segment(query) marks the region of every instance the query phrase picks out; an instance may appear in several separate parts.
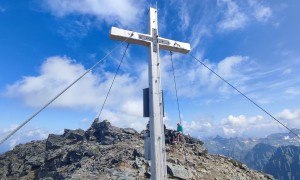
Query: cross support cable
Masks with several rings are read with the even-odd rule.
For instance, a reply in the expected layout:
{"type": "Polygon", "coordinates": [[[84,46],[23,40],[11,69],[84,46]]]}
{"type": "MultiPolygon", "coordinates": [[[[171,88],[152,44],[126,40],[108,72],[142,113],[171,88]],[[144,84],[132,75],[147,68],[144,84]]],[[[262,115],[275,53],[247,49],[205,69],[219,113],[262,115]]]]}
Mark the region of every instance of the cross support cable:
{"type": "Polygon", "coordinates": [[[176,41],[159,37],[158,32],[158,28],[157,9],[150,8],[149,13],[149,34],[146,34],[129,31],[114,27],[111,27],[110,38],[114,40],[122,41],[126,40],[126,42],[140,45],[149,47],[149,61],[148,65],[149,83],[149,101],[150,123],[150,138],[151,146],[150,144],[151,160],[151,180],[162,180],[167,179],[166,155],[165,146],[164,126],[163,121],[163,103],[162,99],[161,78],[159,55],[159,49],[162,49],[170,51],[183,53],[185,54],[190,51],[190,44],[176,41]]]}
{"type": "Polygon", "coordinates": [[[0,141],[0,145],[2,144],[18,131],[24,126],[28,123],[35,117],[45,109],[51,104],[64,93],[81,79],[87,74],[93,70],[96,66],[109,56],[127,40],[127,39],[131,37],[129,36],[125,39],[118,45],[112,49],[101,59],[97,62],[89,69],[79,77],[75,80],[58,94],[54,97],[42,107],[37,111],[30,116],[29,118],[16,128],[12,131],[5,137],[0,141]]]}

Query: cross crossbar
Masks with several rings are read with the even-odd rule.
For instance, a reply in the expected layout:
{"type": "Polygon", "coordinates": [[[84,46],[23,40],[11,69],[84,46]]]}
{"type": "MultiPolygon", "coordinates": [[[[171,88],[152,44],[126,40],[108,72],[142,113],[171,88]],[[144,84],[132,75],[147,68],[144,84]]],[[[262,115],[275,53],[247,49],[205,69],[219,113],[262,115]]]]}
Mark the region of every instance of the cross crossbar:
{"type": "MultiPolygon", "coordinates": [[[[136,44],[144,46],[149,46],[152,41],[153,43],[153,37],[150,36],[152,35],[135,32],[130,31],[114,27],[112,27],[111,30],[110,34],[110,38],[114,40],[122,41],[126,40],[126,42],[134,44],[136,44]]],[[[158,41],[159,49],[167,50],[181,53],[186,54],[191,51],[190,44],[182,42],[172,40],[164,38],[158,37],[158,41]]]]}

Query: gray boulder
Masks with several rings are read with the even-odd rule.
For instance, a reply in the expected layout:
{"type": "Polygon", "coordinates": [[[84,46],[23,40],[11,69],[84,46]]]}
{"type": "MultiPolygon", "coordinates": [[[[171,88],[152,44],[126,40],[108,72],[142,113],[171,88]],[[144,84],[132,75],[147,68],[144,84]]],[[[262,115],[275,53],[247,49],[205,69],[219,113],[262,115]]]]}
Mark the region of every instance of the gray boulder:
{"type": "Polygon", "coordinates": [[[64,134],[63,136],[67,139],[77,141],[81,141],[86,139],[85,136],[85,131],[81,129],[73,130],[66,129],[64,130],[64,134]]]}
{"type": "Polygon", "coordinates": [[[51,134],[50,133],[46,142],[46,150],[59,148],[63,146],[65,142],[65,138],[60,135],[51,134]]]}
{"type": "Polygon", "coordinates": [[[128,134],[133,135],[138,134],[138,133],[135,129],[131,128],[125,128],[121,130],[124,131],[122,132],[128,134]]]}
{"type": "Polygon", "coordinates": [[[167,173],[173,178],[177,178],[182,179],[184,180],[189,178],[189,174],[187,169],[183,166],[175,164],[168,163],[167,166],[167,173]]]}
{"type": "Polygon", "coordinates": [[[132,135],[138,135],[138,133],[134,130],[130,128],[122,129],[111,125],[111,124],[109,121],[105,120],[101,122],[97,119],[96,118],[92,125],[87,131],[86,133],[86,137],[90,140],[95,140],[104,145],[109,145],[114,144],[118,142],[122,142],[131,139],[132,135]]]}

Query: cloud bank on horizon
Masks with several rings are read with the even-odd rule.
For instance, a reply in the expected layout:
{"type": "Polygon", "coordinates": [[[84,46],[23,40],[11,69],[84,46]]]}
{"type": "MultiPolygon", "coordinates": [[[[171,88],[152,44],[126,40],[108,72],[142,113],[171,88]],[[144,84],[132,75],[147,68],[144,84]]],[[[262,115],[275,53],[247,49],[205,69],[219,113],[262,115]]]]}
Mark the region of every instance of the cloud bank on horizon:
{"type": "MultiPolygon", "coordinates": [[[[285,2],[274,4],[256,0],[238,1],[232,0],[200,1],[180,1],[170,0],[158,4],[160,33],[164,37],[190,42],[193,48],[192,53],[198,57],[217,73],[237,87],[258,103],[266,107],[279,119],[290,128],[300,128],[300,107],[295,99],[300,96],[299,63],[300,55],[297,51],[300,46],[294,46],[292,38],[280,37],[275,33],[288,31],[289,26],[287,16],[281,16],[292,8],[285,2]],[[263,40],[276,36],[278,39],[263,40]]],[[[63,0],[43,0],[39,7],[45,11],[35,13],[52,14],[48,18],[58,24],[60,28],[50,33],[56,33],[65,40],[57,43],[62,43],[69,40],[76,41],[79,47],[66,45],[71,51],[43,56],[40,65],[34,64],[36,73],[23,71],[21,76],[15,77],[13,81],[1,83],[2,99],[6,101],[14,101],[20,103],[30,110],[40,107],[89,68],[86,62],[82,62],[82,55],[72,53],[73,50],[87,49],[86,44],[81,46],[84,40],[89,41],[95,38],[91,31],[108,31],[111,25],[142,31],[147,31],[147,9],[151,4],[146,1],[121,0],[109,1],[77,0],[73,1],[63,0]]],[[[285,131],[282,127],[258,110],[249,110],[250,106],[239,95],[204,67],[184,55],[174,54],[175,66],[175,73],[178,85],[178,92],[182,109],[185,132],[199,137],[214,136],[218,134],[229,137],[238,136],[265,136],[272,133],[285,131]]],[[[147,61],[140,62],[141,57],[145,58],[146,51],[138,52],[135,47],[130,49],[126,57],[131,60],[122,65],[123,70],[118,76],[103,112],[102,117],[109,120],[115,125],[122,127],[130,127],[140,130],[144,129],[147,119],[142,118],[142,89],[147,87],[148,75],[147,61]]],[[[97,69],[89,74],[51,105],[50,109],[64,109],[72,113],[79,112],[96,115],[104,98],[114,75],[114,69],[121,55],[121,50],[119,54],[115,54],[97,69]]],[[[161,51],[163,85],[166,96],[165,101],[167,115],[166,124],[170,127],[175,127],[177,119],[176,114],[172,69],[169,54],[161,51]]],[[[13,137],[8,143],[12,148],[15,144],[33,139],[45,138],[47,133],[65,127],[52,127],[48,129],[39,129],[29,134],[23,141],[22,136],[13,137]]],[[[21,124],[21,119],[17,122],[0,124],[0,138],[4,137],[15,124],[21,124]]],[[[92,121],[81,118],[77,128],[87,128],[86,124],[92,121]]],[[[0,13],[5,15],[10,9],[0,4],[0,13]]],[[[113,44],[108,40],[101,37],[104,44],[113,44]]],[[[100,57],[104,55],[109,48],[105,48],[100,57]]],[[[1,122],[7,117],[0,117],[1,122]]],[[[94,53],[88,53],[94,57],[94,53]]]]}

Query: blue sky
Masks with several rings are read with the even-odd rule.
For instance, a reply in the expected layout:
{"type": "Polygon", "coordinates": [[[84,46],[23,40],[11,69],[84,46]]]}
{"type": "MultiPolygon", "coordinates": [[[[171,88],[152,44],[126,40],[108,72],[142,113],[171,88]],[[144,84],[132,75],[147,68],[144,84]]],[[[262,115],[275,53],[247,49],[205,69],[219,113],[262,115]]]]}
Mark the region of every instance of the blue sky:
{"type": "MultiPolygon", "coordinates": [[[[23,1],[11,0],[2,0],[0,6],[0,137],[2,138],[96,62],[119,43],[109,39],[109,30],[113,26],[148,34],[148,11],[150,6],[155,7],[155,1],[115,0],[117,1],[65,0],[27,0],[23,1]]],[[[167,0],[158,3],[159,23],[159,35],[163,37],[190,43],[193,54],[284,123],[291,128],[300,128],[300,105],[299,101],[300,91],[300,49],[299,0],[268,0],[264,1],[254,0],[237,1],[233,0],[205,0],[199,1],[167,0]]],[[[281,132],[285,130],[203,67],[188,55],[174,53],[175,68],[181,111],[185,132],[197,137],[214,136],[218,134],[229,137],[235,136],[262,137],[274,132],[281,132]]],[[[122,46],[92,72],[6,142],[5,146],[10,147],[34,139],[42,139],[47,137],[48,133],[62,133],[64,128],[88,128],[100,109],[125,46],[122,46]]],[[[131,45],[126,55],[125,59],[100,119],[108,119],[115,125],[121,127],[132,127],[142,131],[148,119],[142,117],[142,89],[146,87],[148,80],[147,73],[148,49],[137,45],[131,45]]],[[[160,51],[162,70],[162,85],[165,93],[166,125],[173,129],[178,121],[178,117],[169,51],[160,51]]]]}

